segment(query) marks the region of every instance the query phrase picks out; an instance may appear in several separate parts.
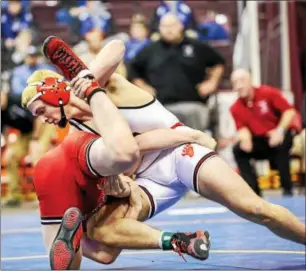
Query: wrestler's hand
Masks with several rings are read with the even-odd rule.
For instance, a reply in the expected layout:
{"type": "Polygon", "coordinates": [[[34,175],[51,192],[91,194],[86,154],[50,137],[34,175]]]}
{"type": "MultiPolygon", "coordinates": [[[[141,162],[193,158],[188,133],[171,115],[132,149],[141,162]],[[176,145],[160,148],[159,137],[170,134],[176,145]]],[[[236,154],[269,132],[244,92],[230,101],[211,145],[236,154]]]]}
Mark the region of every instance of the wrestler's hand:
{"type": "Polygon", "coordinates": [[[194,133],[194,142],[192,142],[200,145],[212,149],[210,150],[215,150],[217,146],[217,142],[212,137],[207,134],[202,132],[203,131],[195,130],[194,133]]]}
{"type": "Polygon", "coordinates": [[[119,175],[114,176],[110,176],[106,178],[101,188],[103,189],[106,195],[109,195],[120,198],[127,197],[130,195],[131,191],[130,184],[129,186],[128,182],[124,179],[129,177],[126,177],[121,175],[119,175]]]}
{"type": "Polygon", "coordinates": [[[142,200],[140,191],[141,191],[139,187],[135,182],[130,179],[128,182],[130,185],[130,189],[129,204],[129,208],[125,217],[128,218],[137,220],[142,209],[142,200]]]}
{"type": "Polygon", "coordinates": [[[76,77],[72,79],[70,83],[70,86],[74,94],[81,99],[85,99],[85,94],[88,88],[92,86],[92,80],[87,78],[82,78],[76,77]]]}

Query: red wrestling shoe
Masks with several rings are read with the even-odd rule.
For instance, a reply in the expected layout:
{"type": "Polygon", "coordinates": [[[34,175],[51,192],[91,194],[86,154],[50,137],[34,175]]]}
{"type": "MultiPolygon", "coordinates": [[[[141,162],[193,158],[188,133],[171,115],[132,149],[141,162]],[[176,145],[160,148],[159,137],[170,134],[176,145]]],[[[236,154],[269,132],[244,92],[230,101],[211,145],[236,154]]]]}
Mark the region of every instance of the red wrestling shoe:
{"type": "MultiPolygon", "coordinates": [[[[87,77],[91,79],[95,79],[94,78],[91,72],[87,67],[82,61],[64,41],[59,38],[54,36],[50,36],[44,41],[43,46],[43,50],[44,54],[57,68],[61,70],[64,76],[69,80],[71,80],[77,76],[80,77],[87,77]]],[[[100,87],[97,81],[93,80],[91,85],[86,92],[86,98],[90,95],[92,91],[100,87]]]]}
{"type": "Polygon", "coordinates": [[[209,256],[210,242],[209,237],[209,233],[206,231],[197,231],[194,233],[181,233],[179,232],[173,235],[171,242],[174,251],[176,252],[186,261],[182,253],[185,253],[189,255],[194,258],[201,260],[206,260],[209,256]]]}
{"type": "Polygon", "coordinates": [[[77,252],[80,246],[80,241],[82,237],[83,233],[82,224],[82,215],[79,209],[73,207],[68,209],[65,213],[59,230],[53,242],[49,255],[51,270],[66,270],[70,269],[70,267],[77,252]]]}

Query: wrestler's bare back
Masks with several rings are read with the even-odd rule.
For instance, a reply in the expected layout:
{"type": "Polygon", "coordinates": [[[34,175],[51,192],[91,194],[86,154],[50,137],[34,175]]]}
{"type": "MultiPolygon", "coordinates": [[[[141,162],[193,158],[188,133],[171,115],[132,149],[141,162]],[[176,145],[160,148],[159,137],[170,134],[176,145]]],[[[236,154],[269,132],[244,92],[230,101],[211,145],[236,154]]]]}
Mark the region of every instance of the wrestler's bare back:
{"type": "MultiPolygon", "coordinates": [[[[105,87],[107,94],[113,102],[117,107],[135,107],[144,105],[150,103],[154,99],[151,94],[148,93],[135,85],[131,83],[124,77],[116,73],[114,73],[110,78],[107,83],[105,87]]],[[[84,121],[84,125],[85,124],[94,130],[97,130],[93,121],[89,120],[90,121],[84,121]]],[[[76,131],[76,127],[70,126],[70,132],[76,131]]],[[[85,111],[84,114],[88,114],[85,111]]]]}
{"type": "Polygon", "coordinates": [[[114,73],[110,78],[106,86],[107,94],[110,97],[117,107],[130,107],[141,106],[146,104],[152,101],[153,99],[152,95],[148,93],[142,89],[131,83],[125,78],[118,74],[114,73]]]}

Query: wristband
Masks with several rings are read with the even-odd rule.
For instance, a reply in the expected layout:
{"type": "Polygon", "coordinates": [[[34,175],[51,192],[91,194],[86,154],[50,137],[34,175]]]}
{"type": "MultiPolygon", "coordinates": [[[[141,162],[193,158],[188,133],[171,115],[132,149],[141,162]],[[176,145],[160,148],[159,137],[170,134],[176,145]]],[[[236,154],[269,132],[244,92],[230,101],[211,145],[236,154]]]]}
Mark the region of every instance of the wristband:
{"type": "Polygon", "coordinates": [[[101,88],[98,88],[94,90],[88,95],[87,100],[88,104],[90,104],[90,101],[94,94],[98,92],[102,92],[106,94],[106,91],[105,90],[101,88]]]}

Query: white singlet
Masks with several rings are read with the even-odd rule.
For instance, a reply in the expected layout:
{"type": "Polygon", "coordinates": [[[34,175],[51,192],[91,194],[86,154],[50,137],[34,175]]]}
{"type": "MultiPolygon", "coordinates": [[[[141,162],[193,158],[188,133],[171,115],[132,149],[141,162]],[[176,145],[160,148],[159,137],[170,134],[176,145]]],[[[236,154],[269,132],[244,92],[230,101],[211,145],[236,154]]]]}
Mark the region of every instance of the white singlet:
{"type": "MultiPolygon", "coordinates": [[[[147,194],[151,209],[150,213],[148,217],[149,218],[166,209],[174,204],[190,189],[198,192],[197,181],[197,174],[200,167],[206,159],[218,155],[211,150],[196,144],[186,144],[172,149],[161,151],[156,151],[144,156],[141,164],[136,173],[136,182],[143,190],[147,194]]],[[[118,107],[120,111],[129,124],[133,133],[137,134],[146,132],[152,130],[162,128],[191,129],[189,127],[183,126],[175,116],[165,108],[162,105],[158,100],[155,99],[146,105],[135,107],[118,107]]],[[[98,134],[92,129],[78,120],[73,119],[69,121],[71,125],[75,126],[77,129],[98,134]]]]}
{"type": "MultiPolygon", "coordinates": [[[[141,106],[129,107],[118,107],[119,111],[124,117],[128,123],[130,127],[132,132],[137,135],[148,131],[160,128],[175,128],[183,124],[179,122],[178,118],[164,107],[158,100],[154,98],[151,102],[141,106]]],[[[138,172],[144,171],[151,164],[152,164],[159,154],[160,152],[156,152],[144,155],[142,162],[139,168],[138,167],[138,172]]],[[[98,133],[86,125],[82,121],[75,119],[71,119],[69,122],[70,124],[78,129],[83,131],[92,132],[97,134],[98,133]]]]}

